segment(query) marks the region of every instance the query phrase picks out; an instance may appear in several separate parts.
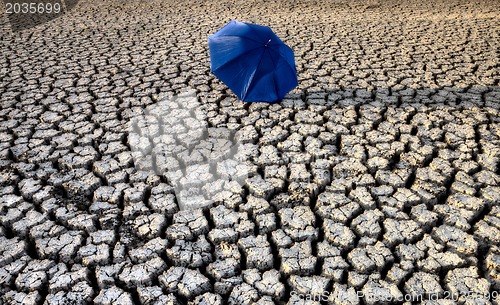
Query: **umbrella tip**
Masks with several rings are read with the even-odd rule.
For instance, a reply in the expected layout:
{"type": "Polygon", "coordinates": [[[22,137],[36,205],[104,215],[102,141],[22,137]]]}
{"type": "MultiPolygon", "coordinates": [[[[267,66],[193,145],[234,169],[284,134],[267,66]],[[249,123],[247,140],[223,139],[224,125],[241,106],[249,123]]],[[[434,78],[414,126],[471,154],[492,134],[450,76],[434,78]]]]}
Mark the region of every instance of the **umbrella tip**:
{"type": "Polygon", "coordinates": [[[269,39],[267,43],[266,42],[265,47],[267,47],[271,41],[271,39],[269,39]]]}

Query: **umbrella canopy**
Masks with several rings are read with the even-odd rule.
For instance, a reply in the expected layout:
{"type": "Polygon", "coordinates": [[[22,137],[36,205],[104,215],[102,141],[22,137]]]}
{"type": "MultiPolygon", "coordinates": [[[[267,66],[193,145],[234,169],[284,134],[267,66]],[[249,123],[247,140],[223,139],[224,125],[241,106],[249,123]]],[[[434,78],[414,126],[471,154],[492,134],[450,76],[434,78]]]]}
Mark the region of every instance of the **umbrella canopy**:
{"type": "Polygon", "coordinates": [[[293,51],[278,38],[269,27],[232,20],[218,32],[209,37],[208,42],[210,51],[211,67],[211,72],[221,80],[243,101],[261,101],[272,102],[282,99],[287,93],[298,85],[293,51]]]}

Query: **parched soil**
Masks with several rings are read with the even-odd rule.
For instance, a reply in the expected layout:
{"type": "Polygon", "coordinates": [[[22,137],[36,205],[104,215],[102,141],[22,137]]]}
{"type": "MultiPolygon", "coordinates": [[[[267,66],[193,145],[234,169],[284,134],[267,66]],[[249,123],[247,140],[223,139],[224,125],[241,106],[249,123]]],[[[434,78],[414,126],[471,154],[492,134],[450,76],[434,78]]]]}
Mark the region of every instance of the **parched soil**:
{"type": "Polygon", "coordinates": [[[33,28],[14,32],[5,17],[0,24],[0,304],[321,304],[308,299],[323,295],[322,304],[499,304],[493,298],[500,288],[500,90],[499,61],[500,5],[499,1],[335,0],[261,1],[255,0],[173,1],[82,0],[63,16],[33,28]],[[148,107],[190,88],[196,90],[197,99],[207,112],[207,126],[232,130],[240,137],[248,163],[254,170],[242,190],[205,208],[180,211],[168,176],[139,167],[133,160],[128,130],[130,122],[148,107]],[[268,25],[295,51],[299,86],[277,104],[243,103],[210,73],[207,38],[232,19],[268,25]],[[402,302],[410,296],[437,295],[458,300],[402,302]]]}

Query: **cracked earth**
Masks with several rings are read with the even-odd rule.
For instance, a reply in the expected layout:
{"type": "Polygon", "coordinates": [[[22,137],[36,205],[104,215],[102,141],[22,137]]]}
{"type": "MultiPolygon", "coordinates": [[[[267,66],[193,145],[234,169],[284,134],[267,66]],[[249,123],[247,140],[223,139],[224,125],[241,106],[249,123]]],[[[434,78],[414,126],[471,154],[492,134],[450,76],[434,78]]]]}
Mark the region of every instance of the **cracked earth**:
{"type": "Polygon", "coordinates": [[[451,292],[457,300],[425,300],[414,304],[499,304],[491,298],[466,298],[468,294],[492,295],[500,289],[500,116],[499,57],[500,3],[493,1],[412,1],[239,1],[92,1],[80,1],[74,9],[58,19],[21,32],[11,32],[5,17],[0,25],[0,304],[320,304],[300,297],[329,291],[338,293],[322,304],[387,304],[392,302],[357,297],[358,292],[385,298],[438,293],[442,298],[451,292]],[[199,103],[207,110],[207,125],[236,132],[253,171],[242,189],[204,208],[181,211],[168,176],[137,168],[132,154],[127,126],[149,106],[191,88],[196,90],[199,103]],[[295,52],[300,85],[277,104],[243,103],[209,72],[208,37],[232,19],[269,25],[295,52]]]}

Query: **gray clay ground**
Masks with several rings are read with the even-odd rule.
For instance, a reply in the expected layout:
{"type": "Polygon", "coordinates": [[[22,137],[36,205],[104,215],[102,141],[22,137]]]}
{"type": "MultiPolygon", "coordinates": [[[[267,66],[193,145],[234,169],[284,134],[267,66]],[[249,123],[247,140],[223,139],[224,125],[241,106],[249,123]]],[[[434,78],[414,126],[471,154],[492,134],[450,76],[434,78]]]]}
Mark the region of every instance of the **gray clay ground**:
{"type": "Polygon", "coordinates": [[[425,301],[421,304],[499,304],[486,298],[465,299],[467,293],[489,294],[500,289],[500,178],[499,57],[500,3],[494,0],[392,1],[331,0],[271,1],[216,0],[212,1],[82,1],[65,16],[27,31],[12,33],[4,19],[0,28],[0,304],[317,304],[302,300],[298,294],[319,294],[325,291],[344,292],[322,304],[375,304],[373,299],[355,297],[357,292],[386,296],[431,293],[462,295],[459,300],[425,301]],[[163,95],[176,94],[187,88],[196,89],[199,100],[208,110],[208,125],[238,131],[244,141],[245,152],[256,169],[243,190],[213,208],[179,211],[167,177],[137,170],[130,152],[126,124],[163,95]],[[300,86],[278,104],[244,104],[210,73],[207,37],[233,18],[268,25],[295,51],[300,86]]]}

